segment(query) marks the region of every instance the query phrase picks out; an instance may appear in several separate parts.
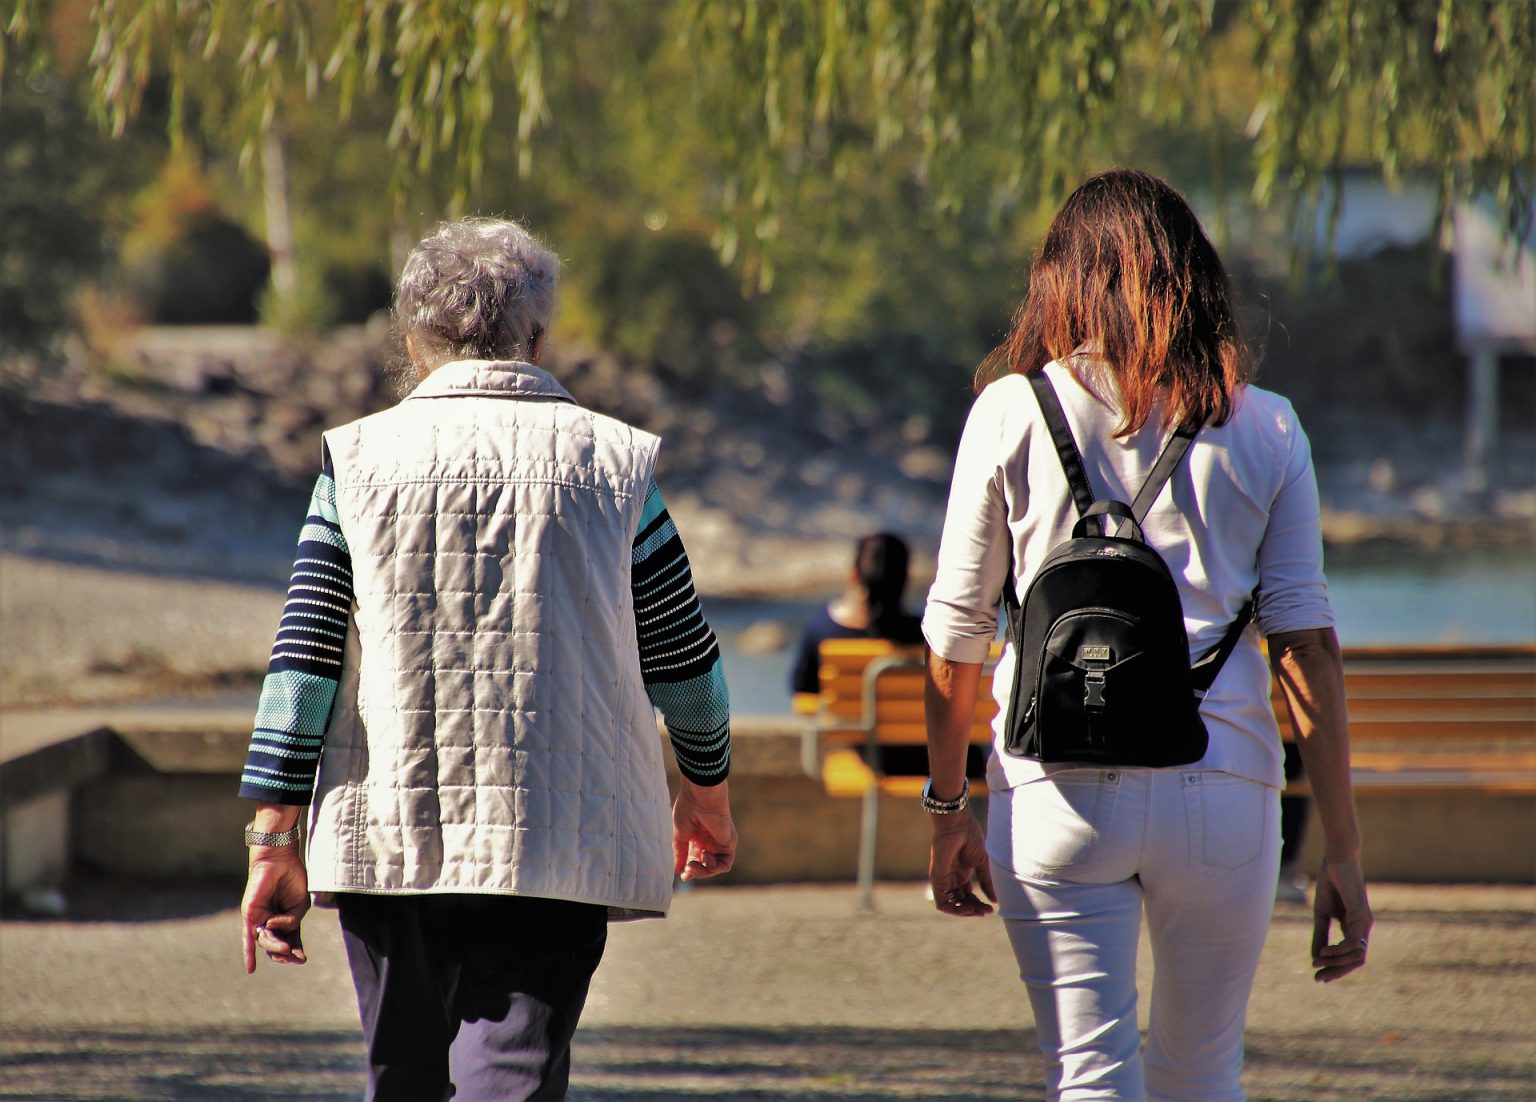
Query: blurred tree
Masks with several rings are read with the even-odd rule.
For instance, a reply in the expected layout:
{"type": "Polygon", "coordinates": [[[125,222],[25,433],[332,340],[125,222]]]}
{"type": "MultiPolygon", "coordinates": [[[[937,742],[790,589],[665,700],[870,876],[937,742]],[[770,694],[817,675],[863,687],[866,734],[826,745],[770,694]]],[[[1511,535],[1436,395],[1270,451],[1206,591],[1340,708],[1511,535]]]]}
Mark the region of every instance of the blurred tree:
{"type": "MultiPolygon", "coordinates": [[[[967,203],[960,170],[977,141],[1009,150],[994,162],[994,182],[1054,202],[1116,120],[1131,116],[1153,126],[1177,122],[1216,93],[1209,64],[1214,38],[1231,27],[1251,29],[1255,80],[1240,105],[1252,145],[1252,195],[1317,201],[1326,177],[1348,163],[1376,165],[1389,181],[1413,171],[1433,177],[1445,212],[1454,200],[1485,191],[1497,195],[1513,233],[1528,221],[1536,118],[1530,110],[1536,78],[1536,4],[1523,0],[760,0],[673,0],[644,6],[651,27],[685,39],[698,110],[710,124],[725,173],[717,199],[728,216],[717,243],[724,255],[743,254],[759,287],[773,283],[763,246],[798,208],[800,184],[812,174],[840,175],[843,153],[865,142],[919,174],[941,210],[967,203]]],[[[461,208],[482,179],[498,110],[511,117],[518,173],[531,173],[535,133],[558,116],[569,84],[588,77],[569,62],[576,41],[610,17],[602,0],[268,0],[96,0],[93,75],[96,97],[114,128],[121,130],[156,71],[169,73],[174,127],[209,71],[237,77],[239,94],[228,100],[230,129],[251,159],[296,89],[312,97],[324,82],[336,85],[344,114],[361,91],[384,89],[394,103],[387,140],[398,153],[391,179],[397,195],[448,153],[454,205],[461,208]]],[[[25,44],[48,0],[9,0],[6,34],[25,44]]],[[[648,57],[639,49],[608,56],[621,69],[644,69],[648,57]]]]}
{"type": "MultiPolygon", "coordinates": [[[[620,351],[629,361],[702,384],[766,354],[797,369],[789,377],[853,425],[892,420],[883,410],[920,409],[939,426],[957,422],[971,365],[994,343],[1027,281],[1027,256],[1063,191],[1089,170],[1131,162],[1167,176],[1198,201],[1221,234],[1224,194],[1249,207],[1243,189],[1277,207],[1326,201],[1328,176],[1342,166],[1372,165],[1388,178],[1430,179],[1446,204],[1472,192],[1497,195],[1513,225],[1530,214],[1536,5],[1527,0],[663,0],[628,4],[573,0],[0,0],[1,44],[11,46],[0,112],[9,113],[19,72],[90,84],[89,98],[130,150],[158,127],[195,149],[223,210],[272,245],[262,157],[280,132],[299,305],[269,304],[267,317],[359,320],[386,301],[389,278],[425,226],[464,208],[522,218],[549,236],[565,260],[559,337],[620,351]]],[[[93,171],[132,156],[94,157],[93,171]]]]}
{"type": "Polygon", "coordinates": [[[1177,126],[1211,111],[1239,117],[1250,148],[1251,194],[1261,206],[1286,196],[1300,215],[1323,196],[1325,181],[1347,166],[1374,166],[1393,184],[1409,173],[1427,175],[1437,188],[1443,230],[1455,201],[1486,192],[1497,196],[1511,236],[1525,233],[1531,217],[1536,134],[1536,4],[1523,0],[1034,0],[829,0],[687,1],[702,100],[717,122],[736,182],[727,204],[743,234],[771,238],[808,166],[836,165],[850,141],[849,119],[871,126],[875,145],[921,170],[940,207],[956,207],[972,198],[959,183],[974,145],[997,140],[1005,153],[994,160],[994,179],[1053,205],[1103,149],[1103,139],[1133,120],[1150,127],[1177,126]],[[1251,78],[1217,80],[1211,63],[1232,36],[1249,44],[1251,78]]]}
{"type": "Polygon", "coordinates": [[[0,81],[0,127],[5,137],[0,145],[0,351],[33,350],[66,323],[71,293],[80,280],[94,274],[106,253],[101,213],[101,176],[90,169],[101,139],[59,74],[27,74],[9,67],[0,81]]]}

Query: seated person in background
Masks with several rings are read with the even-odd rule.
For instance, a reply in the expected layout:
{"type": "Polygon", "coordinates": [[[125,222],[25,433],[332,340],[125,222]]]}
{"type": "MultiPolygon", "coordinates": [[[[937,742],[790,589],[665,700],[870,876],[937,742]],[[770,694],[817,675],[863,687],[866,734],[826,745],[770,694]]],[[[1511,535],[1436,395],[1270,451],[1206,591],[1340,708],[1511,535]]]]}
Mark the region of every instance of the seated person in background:
{"type": "Polygon", "coordinates": [[[821,609],[803,628],[798,652],[791,674],[791,692],[813,694],[820,692],[818,646],[828,639],[861,638],[885,639],[904,646],[922,644],[921,617],[907,614],[900,605],[908,577],[910,556],[907,544],[897,535],[881,532],[863,537],[857,542],[855,559],[845,592],[821,609]]]}
{"type": "MultiPolygon", "coordinates": [[[[883,639],[902,646],[922,645],[921,617],[903,611],[902,598],[908,579],[910,552],[906,542],[892,533],[880,532],[859,539],[845,592],[819,610],[804,627],[791,675],[791,692],[813,696],[820,691],[819,644],[830,639],[883,639]]],[[[921,746],[891,746],[882,750],[882,771],[890,775],[927,775],[926,747],[921,746]]],[[[980,776],[985,762],[981,747],[970,750],[975,760],[971,775],[980,776]]]]}

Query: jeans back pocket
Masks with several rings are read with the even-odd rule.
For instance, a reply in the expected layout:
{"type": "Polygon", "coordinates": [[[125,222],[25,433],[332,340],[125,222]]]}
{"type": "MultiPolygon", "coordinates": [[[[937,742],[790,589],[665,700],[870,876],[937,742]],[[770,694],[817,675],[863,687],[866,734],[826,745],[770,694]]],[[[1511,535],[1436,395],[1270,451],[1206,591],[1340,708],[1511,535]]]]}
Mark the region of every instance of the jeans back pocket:
{"type": "Polygon", "coordinates": [[[1010,789],[1008,802],[1009,830],[988,832],[996,840],[988,844],[991,858],[999,864],[1021,874],[1080,880],[1092,880],[1104,837],[1111,827],[1121,773],[1115,770],[1066,769],[1010,789]],[[1006,845],[1008,852],[999,852],[1006,845]]]}
{"type": "Polygon", "coordinates": [[[1262,855],[1269,824],[1267,790],[1257,782],[1234,775],[1208,771],[1183,773],[1182,781],[1188,824],[1191,859],[1207,867],[1217,869],[1240,869],[1250,864],[1262,855]]]}

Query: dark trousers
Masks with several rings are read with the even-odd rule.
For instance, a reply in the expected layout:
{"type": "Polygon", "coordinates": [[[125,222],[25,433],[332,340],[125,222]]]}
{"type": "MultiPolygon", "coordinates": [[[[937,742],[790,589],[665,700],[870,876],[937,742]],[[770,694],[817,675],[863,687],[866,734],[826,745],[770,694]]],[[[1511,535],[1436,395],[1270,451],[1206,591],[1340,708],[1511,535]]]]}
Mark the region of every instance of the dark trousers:
{"type": "Polygon", "coordinates": [[[601,906],[538,898],[491,895],[371,895],[348,893],[337,895],[340,924],[359,1003],[369,1066],[368,1102],[555,1100],[566,1098],[570,1067],[570,1046],[593,974],[606,947],[607,911],[601,906]]]}
{"type": "MultiPolygon", "coordinates": [[[[1282,869],[1291,866],[1298,860],[1311,802],[1308,797],[1297,795],[1281,795],[1280,823],[1282,844],[1280,862],[1282,869]]],[[[1299,749],[1291,742],[1283,742],[1284,762],[1284,776],[1289,781],[1301,777],[1304,771],[1299,749]]]]}

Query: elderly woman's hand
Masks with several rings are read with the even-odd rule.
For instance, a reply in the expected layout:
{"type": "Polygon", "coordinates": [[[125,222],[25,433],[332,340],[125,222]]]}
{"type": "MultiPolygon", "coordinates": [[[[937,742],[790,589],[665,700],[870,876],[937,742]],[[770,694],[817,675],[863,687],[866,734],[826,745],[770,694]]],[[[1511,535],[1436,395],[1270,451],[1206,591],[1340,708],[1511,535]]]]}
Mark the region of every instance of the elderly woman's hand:
{"type": "Polygon", "coordinates": [[[306,868],[301,850],[296,846],[266,847],[252,847],[247,886],[242,903],[242,945],[244,966],[248,974],[255,971],[258,947],[274,963],[304,964],[307,960],[300,933],[301,920],[310,906],[306,868]]]}
{"type": "Polygon", "coordinates": [[[988,899],[996,902],[985,845],[984,833],[979,822],[968,812],[963,811],[955,814],[931,816],[934,832],[930,854],[929,878],[936,908],[942,913],[955,916],[983,916],[992,913],[993,908],[977,896],[973,888],[973,879],[988,899]]]}
{"type": "Polygon", "coordinates": [[[733,866],[738,844],[738,835],[730,812],[728,782],[722,781],[718,786],[702,787],[685,780],[681,782],[673,813],[674,874],[686,882],[710,877],[728,872],[733,866]]]}

